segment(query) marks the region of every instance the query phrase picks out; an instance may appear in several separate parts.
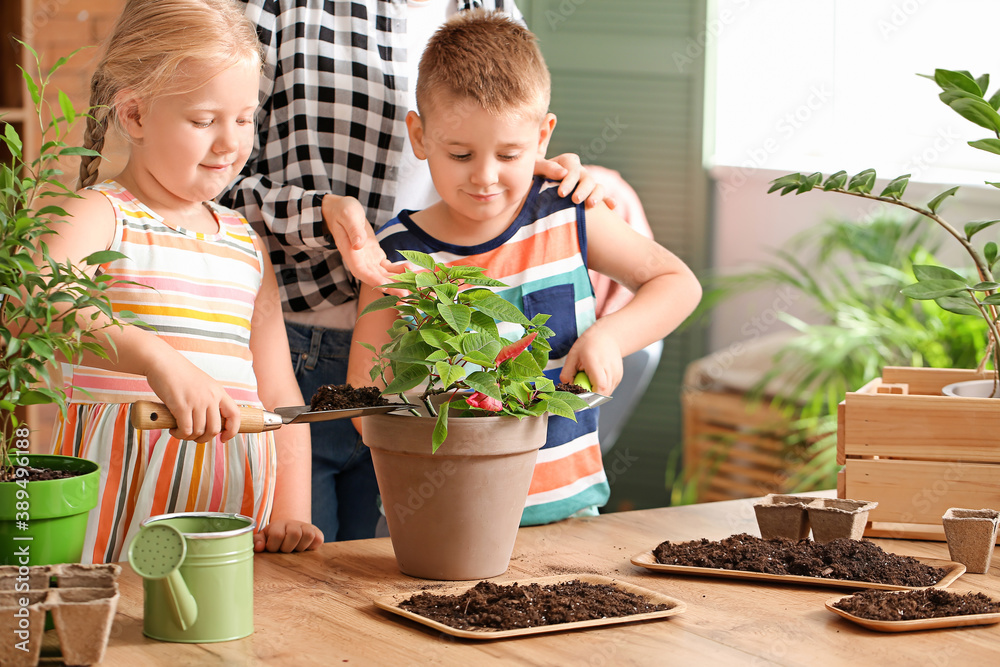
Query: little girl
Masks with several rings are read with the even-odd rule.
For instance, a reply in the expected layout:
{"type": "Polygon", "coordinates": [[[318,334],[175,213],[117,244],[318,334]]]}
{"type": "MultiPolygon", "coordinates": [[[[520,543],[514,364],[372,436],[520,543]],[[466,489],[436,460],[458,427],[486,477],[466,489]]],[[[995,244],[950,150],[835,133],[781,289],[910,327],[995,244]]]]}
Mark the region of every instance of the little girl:
{"type": "Polygon", "coordinates": [[[252,148],[262,59],[255,30],[229,0],[128,0],[114,28],[92,80],[92,107],[84,145],[101,150],[109,122],[122,132],[130,145],[128,163],[116,178],[95,185],[99,158],[83,158],[80,196],[64,203],[70,219],[48,245],[54,258],[76,262],[96,251],[110,249],[126,255],[96,269],[121,281],[108,292],[115,312],[133,311],[141,325],[107,328],[111,360],[89,357],[64,372],[69,399],[68,413],[58,426],[52,451],[87,458],[101,464],[100,500],[88,523],[84,562],[120,561],[143,519],[156,514],[195,511],[236,512],[256,519],[255,550],[286,551],[316,548],[324,538],[310,522],[310,448],[308,427],[287,426],[265,434],[239,434],[239,404],[271,407],[304,403],[293,374],[273,269],[258,237],[239,215],[210,201],[240,172],[252,148]],[[129,404],[140,399],[160,400],[176,418],[178,426],[170,431],[137,431],[129,424],[129,404]]]}

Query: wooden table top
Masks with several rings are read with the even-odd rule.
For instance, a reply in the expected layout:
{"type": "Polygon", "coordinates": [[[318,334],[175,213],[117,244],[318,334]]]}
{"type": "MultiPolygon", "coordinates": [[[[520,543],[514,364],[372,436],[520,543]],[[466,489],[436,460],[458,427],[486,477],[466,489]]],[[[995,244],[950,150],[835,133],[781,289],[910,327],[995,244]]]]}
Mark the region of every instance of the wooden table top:
{"type": "MultiPolygon", "coordinates": [[[[825,600],[849,593],[845,589],[685,576],[650,571],[630,564],[630,557],[651,549],[664,540],[720,539],[739,532],[758,534],[751,499],[609,514],[520,530],[508,572],[494,581],[515,581],[550,575],[596,574],[615,578],[680,599],[688,606],[683,613],[666,619],[487,641],[454,638],[377,608],[371,599],[442,584],[400,575],[388,538],[325,544],[319,551],[302,554],[258,554],[255,558],[255,633],[243,640],[201,645],[159,642],[142,636],[142,582],[125,563],[120,581],[121,597],[104,665],[316,665],[505,664],[534,665],[774,664],[783,665],[901,665],[992,664],[1000,652],[1000,625],[901,633],[880,633],[861,628],[824,609],[825,600]]],[[[946,543],[880,539],[874,541],[890,552],[927,558],[948,559],[946,543]]],[[[963,575],[949,589],[958,591],[978,590],[1000,600],[999,564],[996,559],[989,575],[963,575]]]]}

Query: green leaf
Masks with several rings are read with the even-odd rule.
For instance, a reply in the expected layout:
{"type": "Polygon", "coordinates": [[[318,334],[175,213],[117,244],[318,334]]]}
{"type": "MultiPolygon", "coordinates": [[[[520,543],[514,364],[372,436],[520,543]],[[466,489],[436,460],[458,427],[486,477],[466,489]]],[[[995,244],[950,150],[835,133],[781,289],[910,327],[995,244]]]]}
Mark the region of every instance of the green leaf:
{"type": "Polygon", "coordinates": [[[502,348],[502,343],[487,334],[473,333],[461,337],[460,350],[465,356],[474,352],[479,352],[488,360],[490,367],[494,365],[494,361],[502,348]]]}
{"type": "Polygon", "coordinates": [[[927,280],[905,286],[900,292],[909,298],[920,300],[934,300],[946,296],[951,296],[965,291],[967,287],[964,281],[946,280],[927,280]]]}
{"type": "Polygon", "coordinates": [[[439,361],[435,363],[435,370],[439,376],[442,387],[447,388],[460,381],[465,377],[466,373],[465,368],[459,365],[453,365],[445,361],[439,361]]]}
{"type": "Polygon", "coordinates": [[[463,304],[442,304],[439,305],[438,310],[440,315],[456,333],[462,334],[468,329],[471,322],[471,309],[467,306],[463,304]]]}
{"type": "Polygon", "coordinates": [[[984,250],[984,255],[988,264],[992,267],[996,260],[998,252],[998,247],[996,243],[992,241],[985,243],[984,250]]]}
{"type": "Polygon", "coordinates": [[[585,402],[571,394],[567,392],[558,392],[547,399],[547,410],[553,414],[567,418],[576,421],[575,410],[567,396],[573,396],[582,406],[575,409],[583,409],[587,407],[585,402]]]}
{"type": "Polygon", "coordinates": [[[1000,109],[1000,88],[989,98],[988,102],[992,108],[996,110],[1000,109]]]}
{"type": "Polygon", "coordinates": [[[876,173],[874,169],[865,169],[851,178],[846,189],[850,192],[862,193],[866,194],[871,192],[876,179],[876,173]]]}
{"type": "Polygon", "coordinates": [[[431,271],[418,272],[416,276],[416,284],[418,288],[425,289],[437,286],[439,282],[437,276],[431,271]]]}
{"type": "Polygon", "coordinates": [[[360,314],[359,317],[369,313],[379,311],[388,308],[394,308],[397,304],[399,300],[397,296],[388,295],[376,299],[367,305],[360,314]]]}
{"type": "Polygon", "coordinates": [[[1000,287],[1000,283],[989,281],[985,281],[976,284],[970,288],[974,291],[990,291],[995,290],[1000,287]]]}
{"type": "Polygon", "coordinates": [[[772,193],[778,190],[782,190],[782,195],[787,194],[786,190],[790,188],[793,189],[797,189],[802,184],[804,177],[799,172],[782,176],[771,181],[771,187],[767,190],[768,194],[772,193]]]}
{"type": "Polygon", "coordinates": [[[933,213],[936,213],[942,202],[947,198],[954,195],[960,187],[956,186],[941,193],[932,199],[927,205],[928,209],[933,213]]]}
{"type": "Polygon", "coordinates": [[[902,197],[908,184],[910,174],[897,177],[889,182],[880,194],[883,197],[887,197],[898,200],[902,197]]]}
{"type": "Polygon", "coordinates": [[[967,293],[957,294],[957,295],[942,297],[934,300],[941,308],[950,312],[961,315],[982,316],[980,312],[971,296],[967,293]]]}
{"type": "Polygon", "coordinates": [[[531,326],[531,322],[513,304],[499,296],[495,295],[491,295],[478,301],[477,306],[481,311],[498,321],[516,324],[526,327],[531,326]]]}
{"type": "Polygon", "coordinates": [[[984,297],[981,301],[982,304],[991,305],[1000,305],[1000,294],[994,294],[984,297]]]}
{"type": "Polygon", "coordinates": [[[994,138],[987,138],[985,139],[977,140],[968,142],[969,145],[975,148],[996,154],[1000,154],[1000,139],[994,138]]]}
{"type": "Polygon", "coordinates": [[[454,301],[458,294],[459,288],[457,285],[449,283],[443,283],[438,285],[434,288],[439,299],[443,300],[454,301]]]}
{"type": "Polygon", "coordinates": [[[68,95],[64,91],[60,90],[58,93],[58,102],[63,113],[63,115],[67,122],[72,123],[75,121],[76,115],[73,105],[68,95]]]}
{"type": "Polygon", "coordinates": [[[467,376],[465,380],[466,384],[471,388],[498,400],[503,400],[496,380],[491,374],[483,371],[475,371],[467,376]]]}
{"type": "Polygon", "coordinates": [[[475,331],[491,336],[493,338],[499,338],[499,331],[495,320],[491,317],[477,310],[473,310],[471,317],[471,328],[475,331]]]}
{"type": "Polygon", "coordinates": [[[475,350],[462,355],[464,358],[471,363],[487,368],[493,367],[493,356],[488,356],[477,350],[475,350]]]}
{"type": "Polygon", "coordinates": [[[960,282],[965,284],[965,277],[947,268],[933,265],[913,265],[912,269],[915,277],[918,281],[933,280],[950,280],[960,282]]]}
{"type": "Polygon", "coordinates": [[[436,453],[438,449],[445,440],[448,432],[448,418],[449,410],[447,405],[443,405],[439,411],[432,435],[432,453],[436,453]]]}
{"type": "Polygon", "coordinates": [[[20,159],[22,158],[22,143],[14,125],[10,123],[5,123],[4,132],[5,142],[11,152],[15,158],[20,159]]]}
{"type": "Polygon", "coordinates": [[[105,250],[92,253],[83,259],[84,262],[89,265],[101,265],[113,261],[126,258],[125,254],[115,251],[105,250]]]}
{"type": "Polygon", "coordinates": [[[533,378],[542,375],[542,369],[532,356],[530,352],[526,351],[521,353],[518,357],[509,361],[511,376],[515,378],[533,378]]]}
{"type": "Polygon", "coordinates": [[[432,257],[428,254],[416,251],[404,250],[400,250],[400,254],[412,263],[422,268],[430,270],[433,269],[435,264],[432,257]]]}
{"type": "Polygon", "coordinates": [[[823,184],[823,191],[840,190],[844,189],[848,177],[847,172],[842,170],[830,175],[823,184]]]}
{"type": "Polygon", "coordinates": [[[19,66],[18,67],[21,71],[24,80],[30,95],[33,104],[37,107],[41,101],[41,97],[38,86],[33,77],[27,73],[24,69],[19,66]]]}
{"type": "Polygon", "coordinates": [[[942,69],[935,69],[934,79],[943,90],[953,90],[955,89],[981,96],[983,92],[975,80],[965,72],[942,69]]]}
{"type": "Polygon", "coordinates": [[[982,221],[969,222],[965,224],[964,229],[966,236],[966,238],[971,240],[972,236],[979,232],[1000,222],[1000,219],[996,220],[982,221]]]}
{"type": "Polygon", "coordinates": [[[400,394],[416,387],[422,383],[429,377],[430,373],[428,368],[418,364],[406,366],[401,369],[395,369],[396,375],[383,391],[384,394],[400,394]]]}
{"type": "Polygon", "coordinates": [[[417,330],[423,341],[435,348],[444,349],[446,341],[450,340],[453,336],[445,332],[439,330],[422,328],[417,330]]]}
{"type": "Polygon", "coordinates": [[[100,156],[100,152],[91,149],[75,146],[72,146],[61,149],[58,153],[60,157],[69,156],[85,156],[96,157],[100,156]]]}
{"type": "Polygon", "coordinates": [[[949,106],[964,118],[995,133],[1000,133],[1000,114],[987,102],[979,99],[959,98],[948,103],[949,106]]]}

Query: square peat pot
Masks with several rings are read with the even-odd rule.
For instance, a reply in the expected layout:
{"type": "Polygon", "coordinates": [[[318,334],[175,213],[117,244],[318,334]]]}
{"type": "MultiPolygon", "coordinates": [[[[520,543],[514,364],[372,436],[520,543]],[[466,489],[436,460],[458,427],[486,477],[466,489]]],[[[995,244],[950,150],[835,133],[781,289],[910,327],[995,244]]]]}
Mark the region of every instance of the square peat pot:
{"type": "Polygon", "coordinates": [[[818,543],[823,543],[842,538],[858,540],[862,538],[868,519],[869,512],[879,504],[873,501],[833,498],[815,498],[806,506],[813,533],[813,539],[818,543]]]}
{"type": "Polygon", "coordinates": [[[810,529],[810,521],[806,508],[808,504],[816,498],[783,494],[769,494],[754,503],[754,510],[762,539],[786,538],[798,541],[809,536],[810,529]]]}
{"type": "Polygon", "coordinates": [[[977,509],[949,508],[943,516],[942,521],[949,549],[951,560],[964,564],[969,573],[983,574],[988,571],[993,553],[1000,519],[1000,512],[992,509],[977,509]]]}

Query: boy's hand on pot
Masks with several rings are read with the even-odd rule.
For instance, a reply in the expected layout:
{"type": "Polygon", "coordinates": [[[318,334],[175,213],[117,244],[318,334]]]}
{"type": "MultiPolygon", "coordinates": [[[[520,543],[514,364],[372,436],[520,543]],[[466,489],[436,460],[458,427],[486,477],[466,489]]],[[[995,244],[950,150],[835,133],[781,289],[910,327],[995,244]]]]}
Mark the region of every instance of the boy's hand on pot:
{"type": "Polygon", "coordinates": [[[297,551],[316,550],[324,541],[324,535],[318,527],[303,521],[284,519],[273,519],[254,535],[254,551],[259,553],[263,551],[289,553],[297,551]]]}
{"type": "Polygon", "coordinates": [[[567,356],[560,374],[560,382],[572,383],[578,371],[585,371],[589,379],[594,393],[610,396],[621,381],[623,374],[623,366],[621,352],[617,342],[611,337],[603,334],[591,327],[574,344],[567,356]]]}

